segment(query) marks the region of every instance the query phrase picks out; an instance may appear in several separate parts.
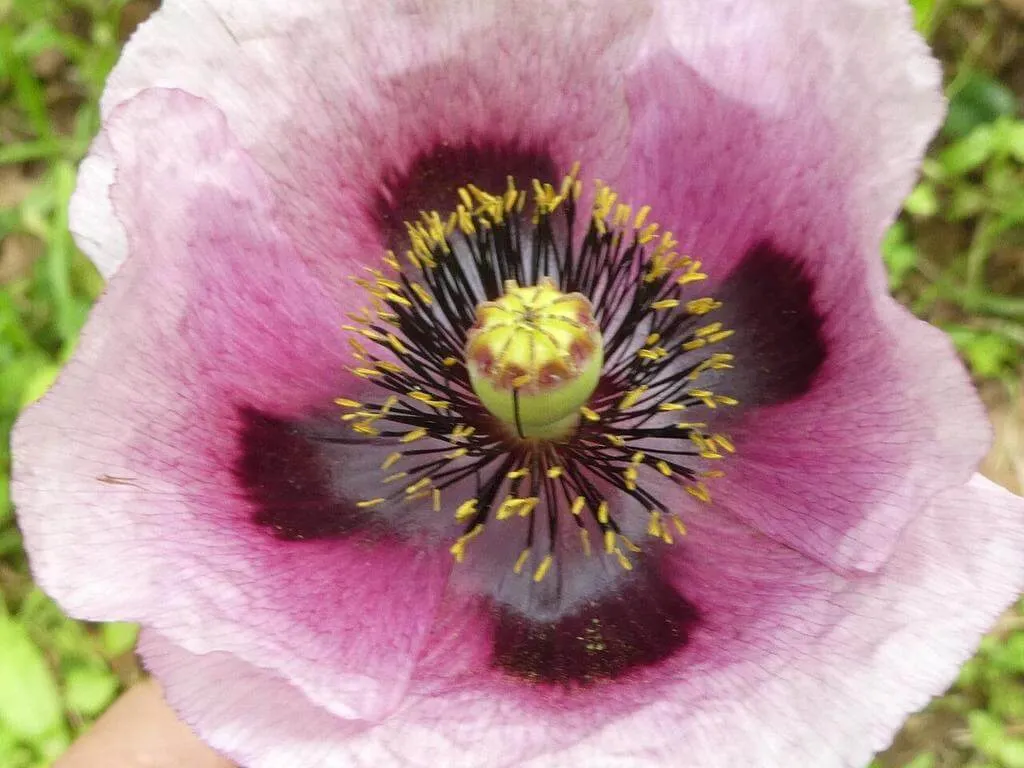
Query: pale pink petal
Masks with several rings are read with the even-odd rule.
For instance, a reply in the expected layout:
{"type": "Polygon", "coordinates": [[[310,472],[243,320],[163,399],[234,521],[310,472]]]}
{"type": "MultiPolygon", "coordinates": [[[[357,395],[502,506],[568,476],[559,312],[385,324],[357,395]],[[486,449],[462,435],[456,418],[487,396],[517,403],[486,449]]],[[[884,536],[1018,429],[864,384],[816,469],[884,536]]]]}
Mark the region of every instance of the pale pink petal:
{"type": "Polygon", "coordinates": [[[626,187],[638,202],[646,202],[711,276],[709,292],[726,302],[717,317],[737,334],[723,349],[736,355],[736,368],[717,385],[745,405],[742,420],[716,425],[735,440],[739,454],[724,467],[729,474],[717,498],[733,512],[779,540],[837,568],[874,570],[886,562],[897,533],[933,493],[962,484],[975,470],[989,439],[984,411],[947,338],[897,307],[887,294],[879,250],[879,239],[913,180],[921,154],[941,115],[937,66],[911,28],[906,4],[888,0],[828,3],[765,0],[761,2],[671,3],[661,9],[667,49],[640,64],[627,87],[634,127],[631,155],[638,161],[626,187]]]}
{"type": "Polygon", "coordinates": [[[487,651],[481,645],[480,617],[470,603],[453,603],[425,655],[406,706],[373,728],[353,721],[330,720],[286,684],[221,654],[196,658],[153,636],[143,642],[143,656],[168,686],[170,700],[213,745],[254,768],[317,764],[327,766],[417,766],[558,768],[567,765],[648,767],[674,764],[685,747],[687,764],[707,768],[756,765],[760,768],[859,768],[886,746],[902,719],[950,682],[992,620],[1024,584],[1024,501],[979,477],[966,487],[944,494],[903,532],[892,560],[879,573],[846,580],[759,536],[719,521],[698,521],[689,545],[681,551],[675,584],[695,599],[704,616],[690,646],[677,657],[628,681],[574,690],[528,686],[487,670],[487,651]],[[271,707],[265,697],[287,706],[271,707]]]}
{"type": "MultiPolygon", "coordinates": [[[[384,245],[382,230],[423,209],[451,207],[456,186],[472,181],[481,186],[504,185],[505,175],[564,174],[577,159],[608,178],[624,164],[628,123],[622,77],[647,32],[652,10],[645,2],[521,3],[514,6],[444,0],[336,3],[319,0],[283,4],[266,0],[170,0],[137,31],[110,79],[101,106],[105,117],[139,90],[155,86],[178,88],[216,103],[245,150],[277,181],[281,204],[292,211],[282,227],[314,253],[337,251],[377,255],[384,245]]],[[[83,192],[74,203],[73,229],[103,269],[112,270],[125,253],[102,245],[118,226],[101,191],[111,180],[111,159],[101,145],[84,168],[83,192]]],[[[335,264],[324,262],[317,266],[336,279],[335,264]]]]}
{"type": "Polygon", "coordinates": [[[257,516],[254,495],[276,503],[324,505],[307,449],[268,444],[278,419],[300,419],[346,389],[341,323],[345,309],[304,267],[296,246],[280,232],[280,208],[268,192],[266,178],[234,141],[217,110],[182,92],[152,91],[122,106],[108,123],[107,134],[119,167],[113,200],[134,254],[114,278],[84,331],[79,351],[50,393],[23,416],[15,432],[15,496],[36,579],[68,610],[82,618],[140,621],[193,652],[227,651],[296,682],[318,703],[338,713],[380,714],[399,701],[446,581],[451,557],[380,538],[283,542],[257,516]],[[281,500],[282,486],[298,498],[281,500]]]}

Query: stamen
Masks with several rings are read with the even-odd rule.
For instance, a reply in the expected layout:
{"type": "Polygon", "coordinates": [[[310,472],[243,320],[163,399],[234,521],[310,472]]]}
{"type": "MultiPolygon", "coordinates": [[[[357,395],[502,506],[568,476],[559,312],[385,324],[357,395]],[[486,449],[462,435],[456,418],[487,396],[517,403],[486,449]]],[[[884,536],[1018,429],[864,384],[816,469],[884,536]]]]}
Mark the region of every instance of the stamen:
{"type": "Polygon", "coordinates": [[[677,412],[698,409],[696,419],[739,402],[727,392],[727,376],[738,362],[718,345],[734,334],[714,317],[723,304],[712,296],[693,295],[691,286],[707,279],[700,261],[680,253],[678,240],[650,219],[651,207],[619,200],[616,192],[598,181],[590,217],[577,216],[582,187],[576,166],[558,185],[537,179],[524,191],[511,178],[499,194],[466,183],[450,212],[427,211],[406,225],[409,248],[383,254],[381,267],[355,280],[367,292],[368,306],[346,314],[355,374],[381,393],[370,403],[344,397],[335,399],[356,443],[381,443],[391,448],[380,464],[380,495],[354,502],[370,515],[383,505],[416,505],[452,516],[451,555],[462,563],[472,540],[485,534],[489,521],[503,521],[500,536],[523,535],[525,541],[510,569],[539,583],[547,577],[566,544],[558,541],[568,520],[576,525],[581,555],[592,556],[591,535],[600,535],[599,546],[624,570],[636,567],[629,556],[643,549],[622,532],[647,529],[647,546],[669,545],[687,530],[677,514],[686,508],[649,484],[672,482],[698,503],[712,503],[707,482],[725,474],[708,466],[737,451],[729,436],[709,431],[707,421],[677,421],[677,412]]]}

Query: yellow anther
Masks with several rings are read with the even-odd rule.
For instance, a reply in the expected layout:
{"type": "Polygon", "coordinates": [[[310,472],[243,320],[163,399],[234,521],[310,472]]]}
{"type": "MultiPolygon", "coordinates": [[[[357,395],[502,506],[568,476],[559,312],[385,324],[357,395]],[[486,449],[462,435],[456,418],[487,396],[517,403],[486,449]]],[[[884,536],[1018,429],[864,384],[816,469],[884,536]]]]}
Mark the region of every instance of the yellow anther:
{"type": "Polygon", "coordinates": [[[626,447],[626,440],[623,438],[621,436],[609,433],[605,433],[604,436],[607,441],[611,444],[617,447],[626,447]]]}
{"type": "Polygon", "coordinates": [[[442,457],[448,460],[453,460],[461,458],[468,454],[468,449],[464,448],[458,448],[446,454],[442,457]]]}
{"type": "Polygon", "coordinates": [[[676,428],[686,430],[690,430],[703,429],[707,427],[707,423],[697,422],[679,422],[676,424],[676,428]]]}
{"type": "Polygon", "coordinates": [[[462,563],[465,555],[465,547],[470,541],[480,535],[484,528],[484,524],[477,524],[471,531],[459,537],[450,549],[451,554],[455,557],[456,562],[462,563]]]}
{"type": "Polygon", "coordinates": [[[375,366],[382,371],[394,374],[401,373],[403,369],[399,365],[385,361],[376,361],[375,366]]]}
{"type": "Polygon", "coordinates": [[[660,538],[662,530],[661,517],[661,512],[658,510],[650,510],[647,531],[649,535],[660,538]]]}
{"type": "Polygon", "coordinates": [[[470,499],[461,503],[456,510],[455,515],[456,520],[462,520],[475,515],[478,502],[478,499],[470,499]]]}
{"type": "Polygon", "coordinates": [[[659,411],[671,412],[684,410],[687,406],[684,404],[672,402],[663,403],[658,406],[659,411]]]}
{"type": "Polygon", "coordinates": [[[434,488],[432,491],[432,508],[434,512],[441,512],[441,493],[440,489],[434,488]]]}
{"type": "Polygon", "coordinates": [[[591,556],[592,551],[591,549],[590,536],[589,531],[585,528],[580,528],[581,546],[584,553],[587,557],[591,556]]]}
{"type": "Polygon", "coordinates": [[[689,533],[685,525],[679,517],[673,516],[672,521],[681,536],[685,536],[689,533]]]}
{"type": "Polygon", "coordinates": [[[721,470],[708,470],[702,472],[701,476],[712,479],[721,478],[726,476],[725,472],[721,470]]]}
{"type": "Polygon", "coordinates": [[[372,507],[384,502],[386,499],[382,497],[373,498],[373,499],[358,501],[356,505],[359,508],[367,508],[372,507]]]}
{"type": "Polygon", "coordinates": [[[730,453],[735,453],[735,446],[727,436],[720,434],[714,434],[711,439],[727,452],[730,453]]]}
{"type": "Polygon", "coordinates": [[[447,357],[442,360],[442,364],[448,367],[452,367],[458,364],[459,360],[454,357],[447,357]]]}
{"type": "Polygon", "coordinates": [[[661,334],[657,333],[652,333],[646,337],[645,342],[645,346],[651,346],[656,344],[661,338],[661,334]]]}
{"type": "Polygon", "coordinates": [[[404,477],[408,476],[408,472],[402,471],[403,472],[394,473],[389,475],[385,477],[383,481],[385,484],[393,482],[404,477]]]}
{"type": "Polygon", "coordinates": [[[701,281],[707,278],[706,274],[699,271],[701,266],[701,261],[694,261],[690,263],[688,271],[676,279],[678,285],[685,285],[694,282],[701,281]]]}
{"type": "Polygon", "coordinates": [[[345,398],[337,398],[333,401],[339,406],[349,408],[355,408],[362,407],[361,403],[357,401],[345,398]]]}
{"type": "Polygon", "coordinates": [[[607,554],[610,554],[614,552],[616,548],[615,542],[616,534],[610,529],[606,529],[603,534],[604,547],[607,554]]]}
{"type": "Polygon", "coordinates": [[[610,519],[609,516],[608,505],[606,501],[602,500],[599,504],[596,512],[596,516],[599,522],[603,525],[607,525],[610,519]]]}
{"type": "Polygon", "coordinates": [[[696,338],[682,344],[681,349],[685,351],[691,351],[702,348],[709,342],[702,338],[696,338]]]}
{"type": "Polygon", "coordinates": [[[627,392],[625,396],[621,399],[617,407],[620,410],[627,410],[637,404],[646,392],[648,388],[647,386],[641,386],[627,392]]]}
{"type": "Polygon", "coordinates": [[[643,227],[652,208],[648,205],[643,205],[638,211],[633,225],[635,229],[639,229],[643,227]]]}
{"type": "Polygon", "coordinates": [[[587,420],[593,422],[597,422],[600,418],[599,414],[595,411],[585,406],[584,406],[580,408],[581,415],[587,420]]]}
{"type": "Polygon", "coordinates": [[[571,508],[571,513],[575,516],[579,516],[581,513],[586,503],[584,496],[577,496],[574,501],[571,508]]]}
{"type": "Polygon", "coordinates": [[[550,569],[553,563],[553,556],[549,554],[544,557],[534,573],[533,580],[536,584],[542,581],[550,569]]]}
{"type": "Polygon", "coordinates": [[[362,422],[354,425],[352,428],[355,432],[369,436],[377,436],[380,434],[380,430],[376,429],[370,424],[366,422],[362,422]]]}
{"type": "Polygon", "coordinates": [[[518,575],[522,573],[523,568],[531,553],[530,549],[528,548],[522,551],[517,560],[513,568],[513,572],[518,575]]]}
{"type": "Polygon", "coordinates": [[[400,452],[391,452],[385,459],[380,468],[383,470],[386,470],[392,467],[395,463],[401,459],[402,455],[400,452]]]}
{"type": "Polygon", "coordinates": [[[380,376],[381,372],[375,369],[360,367],[351,370],[354,374],[362,378],[368,378],[380,376]]]}
{"type": "Polygon", "coordinates": [[[632,464],[637,465],[642,464],[645,458],[645,453],[641,451],[636,451],[632,456],[630,460],[632,464]]]}
{"type": "Polygon", "coordinates": [[[506,477],[509,479],[519,479],[524,477],[529,474],[529,468],[523,467],[506,473],[506,477]]]}
{"type": "Polygon", "coordinates": [[[410,495],[425,489],[431,485],[432,479],[427,476],[405,488],[405,493],[410,495]]]}
{"type": "Polygon", "coordinates": [[[407,444],[415,441],[427,436],[428,434],[428,430],[424,428],[416,428],[406,433],[399,438],[399,443],[407,444]]]}
{"type": "Polygon", "coordinates": [[[389,333],[387,337],[388,344],[399,354],[403,355],[408,354],[408,349],[396,335],[389,333]]]}
{"type": "Polygon", "coordinates": [[[663,347],[655,347],[652,349],[642,349],[637,352],[637,357],[647,360],[656,361],[663,359],[668,356],[668,350],[663,347]]]}
{"type": "Polygon", "coordinates": [[[432,305],[433,300],[430,294],[423,286],[413,281],[410,285],[413,291],[422,302],[427,305],[432,305]]]}
{"type": "Polygon", "coordinates": [[[726,331],[721,331],[708,336],[708,343],[716,343],[732,336],[736,332],[732,330],[724,330],[726,331]]]}
{"type": "Polygon", "coordinates": [[[527,517],[532,513],[540,501],[540,497],[529,497],[521,500],[521,503],[518,507],[518,514],[522,517],[527,517]]]}
{"type": "Polygon", "coordinates": [[[694,335],[699,338],[708,337],[721,331],[723,327],[722,322],[715,322],[697,329],[694,331],[694,335]]]}
{"type": "Polygon", "coordinates": [[[503,500],[495,514],[496,520],[504,520],[513,516],[521,504],[523,500],[515,497],[509,497],[503,500]]]}
{"type": "Polygon", "coordinates": [[[660,310],[676,308],[680,305],[680,301],[677,299],[665,299],[654,302],[650,305],[652,310],[660,310]]]}
{"type": "Polygon", "coordinates": [[[721,395],[716,395],[714,399],[717,403],[728,406],[734,406],[739,404],[738,400],[732,397],[721,395]]]}
{"type": "Polygon", "coordinates": [[[564,472],[563,467],[559,466],[555,466],[550,468],[546,472],[546,476],[550,479],[556,479],[562,476],[564,472]]]}
{"type": "Polygon", "coordinates": [[[657,468],[664,476],[669,477],[672,475],[672,470],[670,465],[664,460],[659,460],[656,465],[657,468]]]}
{"type": "Polygon", "coordinates": [[[687,302],[685,307],[687,312],[694,315],[703,315],[721,307],[721,302],[709,297],[705,297],[687,302]]]}
{"type": "Polygon", "coordinates": [[[388,301],[396,303],[406,307],[412,307],[412,302],[406,297],[389,290],[383,298],[384,298],[388,301]]]}
{"type": "Polygon", "coordinates": [[[710,493],[706,485],[703,482],[699,482],[693,485],[686,485],[686,491],[699,500],[706,503],[711,501],[710,493]]]}

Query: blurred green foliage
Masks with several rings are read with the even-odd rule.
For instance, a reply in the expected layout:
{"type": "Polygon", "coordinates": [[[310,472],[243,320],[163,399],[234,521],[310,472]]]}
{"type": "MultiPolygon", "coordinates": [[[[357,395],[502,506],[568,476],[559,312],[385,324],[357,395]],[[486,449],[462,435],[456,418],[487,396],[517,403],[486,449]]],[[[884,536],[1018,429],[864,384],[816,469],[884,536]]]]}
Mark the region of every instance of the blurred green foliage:
{"type": "MultiPolygon", "coordinates": [[[[137,629],[130,625],[96,626],[69,620],[31,581],[9,500],[9,430],[20,409],[44,392],[69,354],[91,304],[102,289],[102,281],[74,245],[67,228],[67,207],[79,162],[99,124],[97,100],[124,38],[153,5],[145,0],[0,0],[0,372],[0,728],[0,765],[11,768],[46,765],[139,674],[131,656],[137,629]]],[[[917,314],[947,330],[979,381],[994,380],[1016,393],[1024,360],[1024,270],[1021,266],[1024,214],[1024,121],[1019,118],[1021,76],[1016,86],[1005,78],[1008,70],[1024,72],[1024,51],[993,60],[989,51],[1007,29],[1024,36],[1021,22],[995,0],[911,0],[919,27],[938,49],[946,67],[950,115],[925,164],[921,180],[882,246],[893,292],[917,314]]],[[[1024,614],[1018,606],[985,641],[952,690],[911,721],[895,747],[873,765],[889,768],[1024,768],[1024,614]]]]}

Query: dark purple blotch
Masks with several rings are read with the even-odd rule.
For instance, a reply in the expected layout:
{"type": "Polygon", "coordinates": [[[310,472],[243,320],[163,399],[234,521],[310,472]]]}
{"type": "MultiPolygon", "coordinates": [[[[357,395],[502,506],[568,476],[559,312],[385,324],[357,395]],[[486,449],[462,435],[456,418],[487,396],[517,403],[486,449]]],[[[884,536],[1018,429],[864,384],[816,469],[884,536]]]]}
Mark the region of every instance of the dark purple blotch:
{"type": "Polygon", "coordinates": [[[239,411],[238,453],[234,466],[234,473],[243,493],[255,509],[252,518],[255,523],[266,528],[279,538],[290,540],[308,540],[347,535],[367,528],[367,516],[359,512],[352,503],[332,493],[329,469],[314,426],[282,419],[253,408],[243,407],[239,411]]]}
{"type": "Polygon", "coordinates": [[[553,183],[559,176],[559,171],[550,155],[542,149],[495,143],[439,143],[415,157],[405,168],[395,169],[385,174],[375,201],[373,212],[380,228],[389,241],[407,242],[404,222],[417,219],[421,211],[437,210],[443,214],[454,209],[458,202],[457,189],[471,183],[480,189],[490,192],[503,192],[507,187],[507,178],[511,175],[519,189],[529,189],[533,178],[553,183]]]}
{"type": "Polygon", "coordinates": [[[580,609],[555,621],[535,621],[520,613],[501,607],[496,610],[493,664],[508,674],[533,682],[569,687],[590,685],[603,680],[619,679],[642,668],[658,664],[684,648],[699,617],[696,607],[667,582],[651,563],[642,563],[624,579],[616,590],[596,600],[586,602],[580,609]]]}
{"type": "Polygon", "coordinates": [[[723,307],[714,317],[736,332],[724,348],[736,356],[735,375],[728,378],[728,394],[738,397],[743,406],[762,406],[787,402],[808,393],[827,355],[827,346],[822,332],[823,318],[814,303],[814,283],[797,256],[782,251],[769,242],[761,242],[750,249],[716,292],[716,297],[723,302],[723,307]]]}

